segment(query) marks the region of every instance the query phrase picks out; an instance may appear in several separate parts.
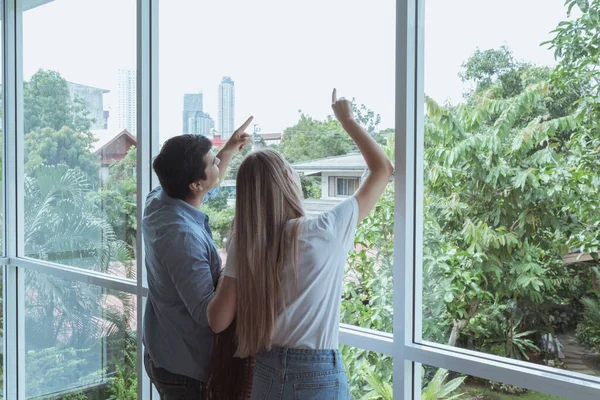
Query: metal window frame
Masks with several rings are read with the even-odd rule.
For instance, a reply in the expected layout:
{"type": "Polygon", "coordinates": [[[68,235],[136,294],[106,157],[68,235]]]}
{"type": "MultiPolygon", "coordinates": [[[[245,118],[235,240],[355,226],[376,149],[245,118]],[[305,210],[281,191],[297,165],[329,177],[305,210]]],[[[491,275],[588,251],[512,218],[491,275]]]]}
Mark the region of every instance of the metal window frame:
{"type": "Polygon", "coordinates": [[[422,324],[423,262],[422,258],[423,240],[423,174],[424,102],[424,39],[425,29],[424,6],[426,0],[397,0],[397,53],[396,156],[396,238],[394,276],[405,281],[394,280],[394,310],[395,314],[394,337],[398,349],[394,358],[394,395],[398,398],[418,398],[420,394],[420,364],[447,369],[472,376],[501,382],[532,390],[579,400],[596,399],[600,397],[600,379],[594,377],[472,351],[422,341],[422,324]],[[408,213],[404,217],[397,213],[408,213]]]}
{"type": "MultiPolygon", "coordinates": [[[[22,45],[23,35],[22,24],[23,0],[3,0],[2,48],[3,58],[2,64],[4,113],[2,121],[5,140],[3,148],[3,172],[4,200],[2,205],[4,212],[5,257],[0,258],[0,263],[3,267],[5,333],[4,338],[5,358],[3,398],[25,399],[24,302],[23,293],[24,289],[23,270],[30,270],[119,291],[136,294],[138,301],[137,317],[138,335],[138,398],[151,399],[150,382],[143,368],[143,349],[141,343],[142,311],[147,293],[143,255],[137,259],[137,281],[24,257],[23,212],[24,167],[23,118],[23,50],[22,45]]],[[[137,40],[137,68],[142,78],[138,80],[138,149],[138,163],[137,167],[138,181],[138,205],[144,199],[152,178],[149,161],[157,139],[157,98],[154,94],[158,90],[157,75],[152,73],[158,65],[157,47],[158,0],[136,0],[137,40]]],[[[141,227],[141,211],[136,218],[141,227]]]]}
{"type": "MultiPolygon", "coordinates": [[[[16,73],[16,38],[15,1],[6,1],[2,2],[2,26],[3,32],[2,39],[3,109],[4,115],[2,116],[4,137],[3,144],[3,200],[4,218],[3,222],[5,254],[7,258],[15,256],[17,251],[16,236],[16,185],[11,183],[16,182],[16,129],[15,125],[17,96],[15,90],[17,80],[16,73]]],[[[4,361],[4,398],[17,398],[19,389],[18,374],[19,369],[18,356],[19,341],[18,336],[18,309],[16,301],[18,294],[18,280],[17,269],[9,264],[6,259],[4,266],[3,286],[4,343],[5,354],[4,361]]]]}

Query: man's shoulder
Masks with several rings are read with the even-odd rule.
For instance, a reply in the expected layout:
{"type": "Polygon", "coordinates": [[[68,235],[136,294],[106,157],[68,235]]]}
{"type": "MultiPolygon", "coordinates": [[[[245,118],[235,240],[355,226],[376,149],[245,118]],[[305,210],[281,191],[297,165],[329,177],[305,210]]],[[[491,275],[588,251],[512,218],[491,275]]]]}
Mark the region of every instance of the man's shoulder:
{"type": "Polygon", "coordinates": [[[166,213],[161,217],[162,224],[158,229],[160,238],[162,243],[169,243],[175,246],[206,245],[210,236],[202,226],[194,221],[184,217],[177,213],[166,213]]]}

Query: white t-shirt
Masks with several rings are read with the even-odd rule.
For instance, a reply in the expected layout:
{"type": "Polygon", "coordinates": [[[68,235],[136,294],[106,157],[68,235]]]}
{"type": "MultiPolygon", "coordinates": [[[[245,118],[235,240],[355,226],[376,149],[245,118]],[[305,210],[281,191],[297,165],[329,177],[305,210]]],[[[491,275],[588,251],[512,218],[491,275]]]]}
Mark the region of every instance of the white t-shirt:
{"type": "MultiPolygon", "coordinates": [[[[305,218],[300,221],[297,269],[297,282],[295,282],[292,267],[289,262],[284,265],[283,278],[286,308],[278,317],[273,335],[273,346],[302,349],[338,349],[338,342],[342,285],[345,263],[349,252],[353,246],[358,217],[358,205],[355,197],[350,197],[316,218],[305,218]]],[[[236,244],[232,242],[229,249],[224,275],[236,278],[236,262],[233,249],[236,244]]]]}

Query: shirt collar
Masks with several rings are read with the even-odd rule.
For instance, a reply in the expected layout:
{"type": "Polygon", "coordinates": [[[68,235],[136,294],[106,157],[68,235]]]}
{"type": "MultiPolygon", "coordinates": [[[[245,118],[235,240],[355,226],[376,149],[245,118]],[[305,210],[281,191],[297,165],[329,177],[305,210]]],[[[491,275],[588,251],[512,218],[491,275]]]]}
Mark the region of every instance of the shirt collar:
{"type": "Polygon", "coordinates": [[[200,223],[208,222],[208,218],[207,214],[193,206],[183,200],[171,197],[162,189],[158,196],[161,203],[174,206],[192,218],[200,223]]]}

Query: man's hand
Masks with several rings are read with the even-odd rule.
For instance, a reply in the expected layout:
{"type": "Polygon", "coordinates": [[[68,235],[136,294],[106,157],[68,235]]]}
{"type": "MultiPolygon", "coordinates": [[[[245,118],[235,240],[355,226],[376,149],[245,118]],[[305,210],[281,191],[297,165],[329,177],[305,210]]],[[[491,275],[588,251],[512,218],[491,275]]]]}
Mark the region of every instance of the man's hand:
{"type": "Polygon", "coordinates": [[[232,135],[224,146],[222,151],[226,151],[234,153],[234,154],[243,150],[250,141],[252,137],[247,133],[245,131],[252,121],[254,117],[250,116],[232,135]]]}
{"type": "Polygon", "coordinates": [[[253,116],[250,116],[233,134],[216,156],[220,159],[219,168],[219,179],[221,182],[225,178],[227,169],[234,155],[242,151],[251,140],[251,136],[245,132],[245,130],[253,120],[253,116]]]}

